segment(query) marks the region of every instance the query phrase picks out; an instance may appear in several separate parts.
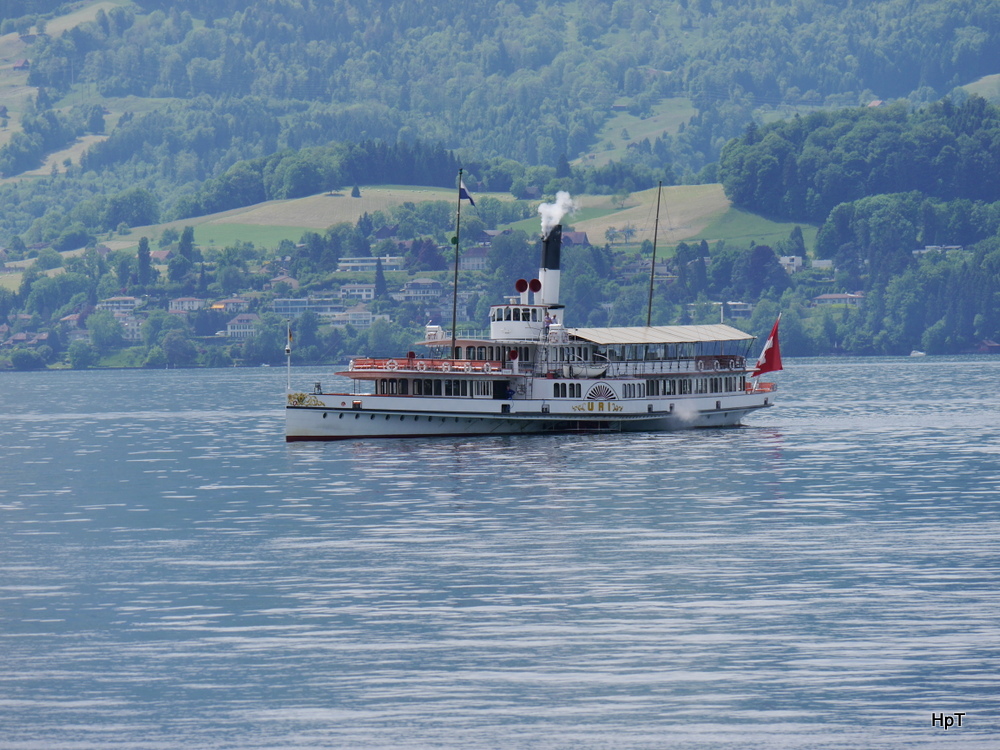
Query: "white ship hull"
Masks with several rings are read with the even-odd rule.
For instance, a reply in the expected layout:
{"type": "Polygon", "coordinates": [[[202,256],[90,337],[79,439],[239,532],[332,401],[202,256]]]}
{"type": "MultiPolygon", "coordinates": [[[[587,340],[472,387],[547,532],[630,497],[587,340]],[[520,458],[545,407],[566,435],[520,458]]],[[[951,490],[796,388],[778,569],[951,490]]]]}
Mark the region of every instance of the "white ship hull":
{"type": "Polygon", "coordinates": [[[647,400],[634,404],[586,401],[553,403],[546,400],[525,400],[505,402],[466,399],[461,410],[446,400],[432,399],[418,410],[412,397],[336,394],[290,394],[286,414],[286,438],[288,442],[387,437],[408,437],[585,432],[670,431],[698,428],[736,426],[748,413],[773,404],[773,391],[734,396],[664,400],[647,400]]]}

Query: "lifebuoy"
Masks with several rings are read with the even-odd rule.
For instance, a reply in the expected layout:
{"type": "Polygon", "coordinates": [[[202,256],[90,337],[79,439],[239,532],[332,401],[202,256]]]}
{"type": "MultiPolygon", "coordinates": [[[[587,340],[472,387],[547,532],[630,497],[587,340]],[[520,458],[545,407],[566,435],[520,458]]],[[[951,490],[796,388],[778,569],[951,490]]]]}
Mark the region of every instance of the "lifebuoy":
{"type": "Polygon", "coordinates": [[[422,372],[426,370],[426,363],[423,361],[419,361],[416,366],[417,370],[422,372]]]}
{"type": "Polygon", "coordinates": [[[493,370],[490,364],[491,363],[485,362],[482,367],[482,371],[485,373],[489,373],[493,370]]]}
{"type": "Polygon", "coordinates": [[[394,360],[389,360],[386,364],[386,369],[393,371],[397,370],[399,364],[394,360]]]}
{"type": "Polygon", "coordinates": [[[466,362],[463,368],[464,372],[468,373],[472,372],[472,366],[471,362],[466,362]]]}
{"type": "Polygon", "coordinates": [[[451,363],[449,362],[442,362],[440,366],[440,368],[443,372],[447,372],[451,370],[451,363]]]}

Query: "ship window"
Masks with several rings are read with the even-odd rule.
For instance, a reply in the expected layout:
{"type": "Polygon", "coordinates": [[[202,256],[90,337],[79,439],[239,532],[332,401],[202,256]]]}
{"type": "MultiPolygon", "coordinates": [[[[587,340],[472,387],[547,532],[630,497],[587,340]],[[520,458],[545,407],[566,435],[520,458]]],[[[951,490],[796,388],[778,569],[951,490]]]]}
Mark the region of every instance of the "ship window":
{"type": "Polygon", "coordinates": [[[485,360],[486,356],[486,348],[482,346],[477,348],[476,357],[479,360],[485,360]]]}
{"type": "Polygon", "coordinates": [[[461,396],[469,396],[468,389],[468,381],[462,379],[460,389],[461,387],[461,396]]]}
{"type": "Polygon", "coordinates": [[[438,396],[442,395],[442,380],[433,380],[433,386],[434,396],[438,396]]]}
{"type": "Polygon", "coordinates": [[[415,379],[413,383],[413,395],[422,395],[423,391],[422,387],[423,381],[419,379],[415,379]]]}
{"type": "Polygon", "coordinates": [[[408,387],[409,381],[406,379],[400,379],[399,382],[399,391],[398,391],[400,395],[408,395],[408,387]]]}
{"type": "Polygon", "coordinates": [[[538,312],[536,308],[532,308],[531,311],[531,321],[536,323],[538,319],[537,314],[538,312]]]}
{"type": "Polygon", "coordinates": [[[475,347],[470,346],[466,348],[466,359],[470,360],[475,359],[475,347]]]}
{"type": "Polygon", "coordinates": [[[522,315],[521,320],[527,322],[529,319],[529,309],[525,307],[522,311],[522,315]]]}
{"type": "Polygon", "coordinates": [[[511,320],[511,308],[507,307],[509,308],[504,308],[504,320],[509,321],[511,320]]]}
{"type": "Polygon", "coordinates": [[[520,309],[518,308],[514,308],[513,311],[513,320],[516,321],[520,321],[521,319],[520,309]]]}
{"type": "Polygon", "coordinates": [[[452,385],[453,381],[449,379],[444,381],[444,396],[452,396],[452,385]]]}

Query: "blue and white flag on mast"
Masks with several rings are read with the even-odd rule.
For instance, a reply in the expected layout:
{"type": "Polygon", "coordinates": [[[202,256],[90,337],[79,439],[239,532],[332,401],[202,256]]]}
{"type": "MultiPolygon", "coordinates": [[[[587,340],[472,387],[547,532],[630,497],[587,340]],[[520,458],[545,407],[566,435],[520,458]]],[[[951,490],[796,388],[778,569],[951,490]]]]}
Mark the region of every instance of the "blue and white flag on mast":
{"type": "Polygon", "coordinates": [[[471,195],[467,190],[462,179],[460,181],[459,200],[466,199],[470,202],[470,205],[475,206],[474,200],[471,195]]]}

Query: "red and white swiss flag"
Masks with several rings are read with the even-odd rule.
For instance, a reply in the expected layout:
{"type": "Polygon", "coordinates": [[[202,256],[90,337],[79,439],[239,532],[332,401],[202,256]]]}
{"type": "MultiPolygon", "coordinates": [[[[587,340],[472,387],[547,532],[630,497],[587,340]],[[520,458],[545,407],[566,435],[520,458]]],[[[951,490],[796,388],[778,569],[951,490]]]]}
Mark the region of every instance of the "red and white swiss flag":
{"type": "Polygon", "coordinates": [[[782,366],[779,343],[778,332],[781,315],[780,314],[774,324],[761,353],[757,360],[755,369],[751,377],[755,378],[764,373],[783,370],[782,366]]]}

